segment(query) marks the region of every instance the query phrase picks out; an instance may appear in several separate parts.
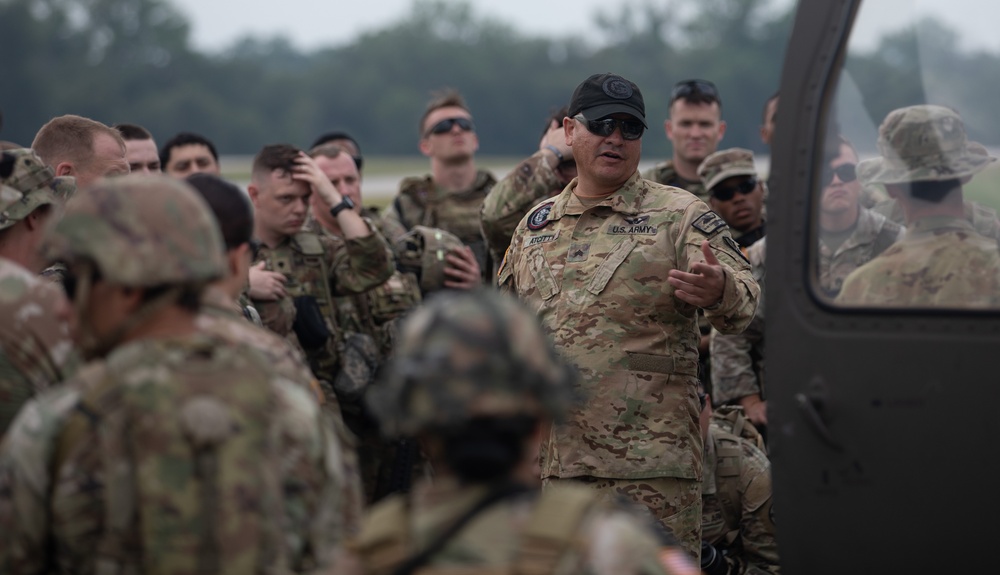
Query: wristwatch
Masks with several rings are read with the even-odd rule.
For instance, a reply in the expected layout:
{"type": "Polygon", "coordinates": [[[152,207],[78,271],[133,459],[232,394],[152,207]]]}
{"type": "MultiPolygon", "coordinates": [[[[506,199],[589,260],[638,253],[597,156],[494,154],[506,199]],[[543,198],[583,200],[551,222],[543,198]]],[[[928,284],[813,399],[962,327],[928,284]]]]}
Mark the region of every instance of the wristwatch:
{"type": "Polygon", "coordinates": [[[342,211],[346,209],[352,209],[356,206],[349,196],[342,196],[342,201],[336,205],[330,208],[330,212],[333,217],[335,217],[342,211]]]}

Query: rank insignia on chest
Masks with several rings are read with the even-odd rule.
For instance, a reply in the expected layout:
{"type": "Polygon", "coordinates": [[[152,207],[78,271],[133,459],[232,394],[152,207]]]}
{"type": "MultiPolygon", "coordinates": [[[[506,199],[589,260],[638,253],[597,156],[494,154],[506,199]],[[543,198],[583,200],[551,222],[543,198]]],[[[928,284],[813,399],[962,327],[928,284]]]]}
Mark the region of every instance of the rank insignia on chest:
{"type": "Polygon", "coordinates": [[[717,213],[710,211],[697,218],[692,224],[692,227],[706,235],[711,235],[728,226],[726,223],[717,213]]]}
{"type": "Polygon", "coordinates": [[[555,202],[548,202],[536,208],[529,216],[527,222],[527,228],[534,231],[544,228],[549,222],[548,217],[555,202]]]}

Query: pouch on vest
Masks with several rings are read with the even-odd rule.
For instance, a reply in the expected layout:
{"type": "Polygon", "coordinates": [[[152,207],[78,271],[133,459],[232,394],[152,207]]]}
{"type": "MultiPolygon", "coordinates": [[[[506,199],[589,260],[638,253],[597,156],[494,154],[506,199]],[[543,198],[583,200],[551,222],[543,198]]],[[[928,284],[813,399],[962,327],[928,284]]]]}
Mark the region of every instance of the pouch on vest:
{"type": "Polygon", "coordinates": [[[300,343],[304,349],[314,351],[322,348],[330,338],[331,334],[315,297],[306,295],[293,298],[296,314],[293,329],[300,343]]]}
{"type": "Polygon", "coordinates": [[[375,340],[367,334],[352,332],[345,334],[339,353],[341,362],[340,369],[333,383],[334,388],[339,397],[347,401],[359,399],[369,384],[373,381],[378,363],[378,349],[375,340]]]}

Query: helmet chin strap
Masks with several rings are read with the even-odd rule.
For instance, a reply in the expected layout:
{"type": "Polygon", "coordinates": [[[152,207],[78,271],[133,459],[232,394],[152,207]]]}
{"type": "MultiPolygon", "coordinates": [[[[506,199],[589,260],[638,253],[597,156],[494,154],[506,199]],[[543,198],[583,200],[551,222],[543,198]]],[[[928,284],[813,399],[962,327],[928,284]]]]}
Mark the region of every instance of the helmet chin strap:
{"type": "Polygon", "coordinates": [[[73,303],[78,321],[78,328],[80,335],[78,346],[83,357],[87,361],[104,357],[120,344],[128,332],[144,322],[154,314],[177,301],[184,292],[183,286],[175,286],[155,298],[145,302],[109,333],[102,335],[96,333],[91,326],[89,310],[87,304],[93,284],[93,268],[91,264],[87,264],[85,269],[78,277],[77,287],[73,303]]]}

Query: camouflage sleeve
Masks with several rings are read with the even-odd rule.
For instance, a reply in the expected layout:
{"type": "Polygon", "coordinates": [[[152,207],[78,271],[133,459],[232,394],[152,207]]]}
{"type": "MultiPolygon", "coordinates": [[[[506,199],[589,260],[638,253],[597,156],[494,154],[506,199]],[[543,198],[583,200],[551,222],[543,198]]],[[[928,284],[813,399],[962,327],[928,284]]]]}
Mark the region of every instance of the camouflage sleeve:
{"type": "Polygon", "coordinates": [[[76,404],[78,396],[74,390],[63,387],[28,402],[14,421],[0,448],[0,534],[0,573],[18,574],[23,573],[41,573],[53,571],[49,565],[51,526],[48,499],[54,481],[50,473],[56,438],[66,413],[76,404]]]}
{"type": "Polygon", "coordinates": [[[390,243],[394,243],[402,236],[407,233],[408,230],[401,220],[394,203],[390,203],[383,211],[379,222],[381,230],[390,243]]]}
{"type": "Polygon", "coordinates": [[[722,298],[717,304],[705,309],[705,315],[714,328],[723,333],[740,333],[748,326],[755,314],[760,292],[759,286],[753,277],[750,264],[731,235],[728,227],[718,215],[711,211],[703,201],[693,201],[687,208],[681,221],[677,244],[678,269],[689,270],[693,263],[704,260],[701,245],[707,239],[713,252],[723,269],[725,280],[722,298]]]}
{"type": "Polygon", "coordinates": [[[559,193],[563,188],[563,184],[550,164],[546,155],[539,151],[523,161],[493,187],[485,198],[481,213],[482,230],[492,256],[495,262],[501,261],[517,225],[533,206],[542,200],[559,193]]]}
{"type": "Polygon", "coordinates": [[[389,245],[380,233],[374,230],[371,234],[364,237],[345,240],[343,249],[338,248],[329,238],[321,237],[326,252],[330,258],[331,284],[335,295],[345,295],[362,293],[388,280],[395,271],[394,260],[389,245]]]}
{"type": "Polygon", "coordinates": [[[742,515],[740,525],[740,537],[742,545],[741,557],[745,564],[744,574],[752,575],[776,575],[780,572],[779,557],[775,531],[770,465],[766,455],[760,450],[746,441],[740,441],[744,453],[741,473],[742,515]]]}
{"type": "Polygon", "coordinates": [[[758,363],[763,357],[763,321],[755,317],[744,332],[739,334],[722,334],[713,328],[710,337],[710,348],[712,395],[713,403],[720,405],[750,395],[759,394],[763,397],[762,383],[758,378],[758,369],[759,365],[755,366],[755,351],[758,363]]]}

